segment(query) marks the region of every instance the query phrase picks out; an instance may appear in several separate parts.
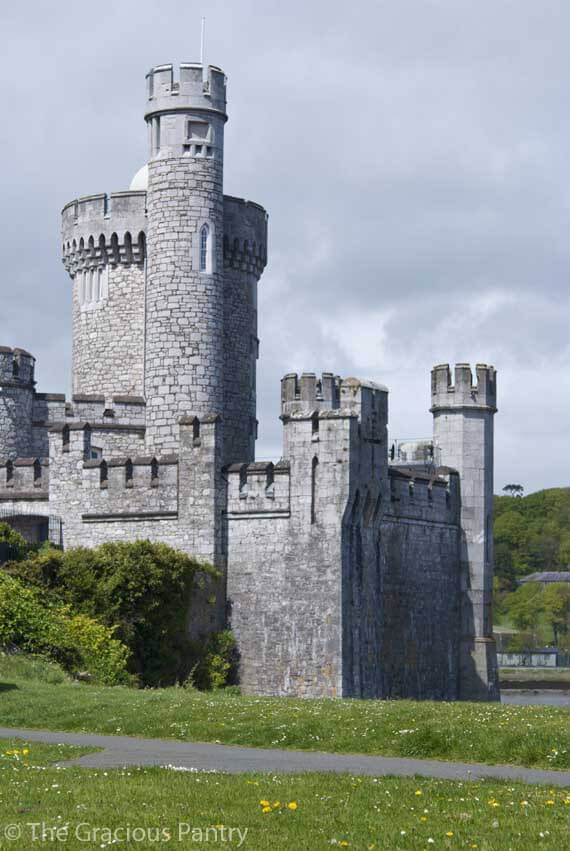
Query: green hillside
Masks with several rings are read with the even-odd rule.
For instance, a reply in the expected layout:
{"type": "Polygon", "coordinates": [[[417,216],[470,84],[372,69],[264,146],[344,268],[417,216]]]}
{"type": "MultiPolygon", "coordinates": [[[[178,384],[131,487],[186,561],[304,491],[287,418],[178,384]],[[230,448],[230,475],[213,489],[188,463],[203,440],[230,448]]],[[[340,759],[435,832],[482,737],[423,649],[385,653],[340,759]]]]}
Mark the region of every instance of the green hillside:
{"type": "Polygon", "coordinates": [[[496,496],[494,506],[495,575],[511,586],[519,577],[536,571],[557,570],[570,570],[570,488],[553,488],[532,493],[524,497],[496,496]]]}

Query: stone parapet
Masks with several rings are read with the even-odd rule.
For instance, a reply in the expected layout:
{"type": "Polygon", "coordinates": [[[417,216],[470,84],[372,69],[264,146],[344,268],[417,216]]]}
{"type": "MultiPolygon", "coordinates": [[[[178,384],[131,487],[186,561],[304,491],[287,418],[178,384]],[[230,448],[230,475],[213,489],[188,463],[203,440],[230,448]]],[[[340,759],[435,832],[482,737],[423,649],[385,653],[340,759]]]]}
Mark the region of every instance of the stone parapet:
{"type": "Polygon", "coordinates": [[[433,367],[431,375],[431,388],[432,412],[442,409],[463,407],[470,408],[486,408],[496,412],[497,398],[496,371],[494,367],[483,364],[477,364],[475,368],[475,379],[470,365],[466,363],[459,363],[455,365],[453,380],[449,364],[443,364],[433,367]]]}
{"type": "Polygon", "coordinates": [[[63,264],[72,277],[77,270],[97,266],[143,264],[146,254],[145,240],[146,224],[146,191],[128,191],[88,196],[71,201],[62,210],[63,264]]]}

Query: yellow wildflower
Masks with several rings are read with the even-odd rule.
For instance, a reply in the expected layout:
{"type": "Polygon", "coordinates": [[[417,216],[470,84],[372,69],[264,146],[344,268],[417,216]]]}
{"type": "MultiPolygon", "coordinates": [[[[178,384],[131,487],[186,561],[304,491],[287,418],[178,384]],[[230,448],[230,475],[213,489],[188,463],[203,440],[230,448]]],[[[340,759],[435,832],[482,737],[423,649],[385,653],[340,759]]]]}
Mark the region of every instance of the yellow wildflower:
{"type": "Polygon", "coordinates": [[[272,807],[268,805],[263,807],[262,810],[263,813],[268,813],[272,811],[271,808],[272,807]]]}
{"type": "Polygon", "coordinates": [[[280,807],[280,803],[281,802],[277,801],[273,803],[273,809],[280,807]]]}
{"type": "Polygon", "coordinates": [[[292,801],[287,804],[288,809],[293,810],[293,811],[297,809],[297,802],[293,801],[292,801]]]}
{"type": "Polygon", "coordinates": [[[423,794],[421,790],[419,789],[415,791],[415,795],[417,796],[421,796],[423,794]]]}
{"type": "Polygon", "coordinates": [[[270,806],[270,802],[267,800],[264,799],[259,802],[262,807],[265,807],[270,806]]]}
{"type": "Polygon", "coordinates": [[[446,832],[446,836],[449,837],[451,837],[455,834],[451,831],[447,831],[449,832],[446,832]]]}
{"type": "Polygon", "coordinates": [[[546,802],[545,800],[545,805],[550,806],[554,805],[555,803],[555,801],[553,800],[547,800],[546,802]]]}

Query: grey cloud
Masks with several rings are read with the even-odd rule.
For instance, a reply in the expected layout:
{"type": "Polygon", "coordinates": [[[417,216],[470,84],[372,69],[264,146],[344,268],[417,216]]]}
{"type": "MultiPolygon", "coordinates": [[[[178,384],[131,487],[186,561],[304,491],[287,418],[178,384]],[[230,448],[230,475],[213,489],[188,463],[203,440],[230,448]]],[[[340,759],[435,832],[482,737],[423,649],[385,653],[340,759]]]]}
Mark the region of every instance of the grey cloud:
{"type": "MultiPolygon", "coordinates": [[[[277,2],[270,0],[209,1],[207,9],[207,59],[222,66],[230,78],[226,158],[226,191],[260,201],[270,212],[270,264],[260,285],[260,456],[279,452],[278,398],[281,373],[294,369],[327,369],[379,378],[391,387],[391,434],[412,435],[429,433],[429,369],[436,360],[494,361],[500,372],[500,413],[497,419],[497,487],[507,480],[521,480],[530,488],[569,483],[570,465],[564,452],[569,425],[568,279],[570,266],[568,169],[570,79],[567,72],[568,3],[526,0],[401,0],[397,3],[277,2]]],[[[59,210],[76,195],[124,189],[146,156],[146,135],[142,115],[144,75],[150,64],[198,58],[200,3],[125,0],[112,9],[66,3],[3,8],[0,18],[4,40],[2,90],[4,114],[0,136],[3,200],[1,207],[3,275],[0,343],[28,347],[37,355],[41,389],[60,390],[68,387],[70,338],[69,284],[59,259],[59,210]]]]}

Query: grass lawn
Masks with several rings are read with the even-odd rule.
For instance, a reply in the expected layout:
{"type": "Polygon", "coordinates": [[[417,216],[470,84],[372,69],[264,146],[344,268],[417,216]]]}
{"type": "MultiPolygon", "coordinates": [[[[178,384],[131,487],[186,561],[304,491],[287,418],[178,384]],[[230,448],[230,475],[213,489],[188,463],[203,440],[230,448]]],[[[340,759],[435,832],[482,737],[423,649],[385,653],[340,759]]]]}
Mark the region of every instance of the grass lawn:
{"type": "Polygon", "coordinates": [[[0,656],[0,723],[7,726],[104,733],[266,747],[273,747],[496,763],[506,763],[551,768],[570,768],[570,709],[541,706],[396,701],[308,700],[245,697],[225,692],[207,693],[179,688],[148,690],[102,687],[70,682],[56,667],[18,657],[0,656]]]}
{"type": "Polygon", "coordinates": [[[407,778],[362,778],[313,774],[297,776],[227,775],[158,769],[101,770],[74,768],[46,768],[47,761],[77,754],[77,748],[0,741],[0,847],[24,851],[34,847],[107,848],[116,845],[131,847],[239,847],[255,851],[308,850],[340,848],[414,851],[424,849],[478,849],[482,851],[535,851],[543,848],[558,851],[568,847],[568,819],[570,812],[570,791],[499,781],[457,782],[407,778]]]}

